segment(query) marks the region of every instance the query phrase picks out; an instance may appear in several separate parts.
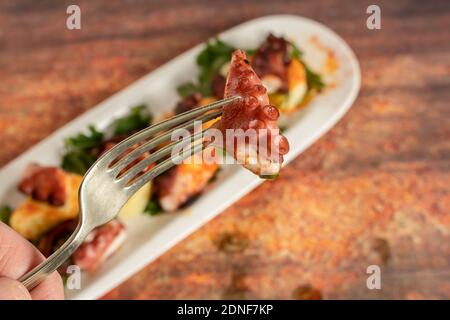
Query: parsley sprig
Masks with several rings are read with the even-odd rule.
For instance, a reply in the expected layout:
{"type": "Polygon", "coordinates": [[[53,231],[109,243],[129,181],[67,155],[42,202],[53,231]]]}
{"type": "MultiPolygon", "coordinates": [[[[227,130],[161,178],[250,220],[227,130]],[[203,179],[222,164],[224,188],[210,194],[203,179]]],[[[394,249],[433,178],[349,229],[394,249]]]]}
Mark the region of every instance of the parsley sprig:
{"type": "Polygon", "coordinates": [[[9,220],[12,212],[12,209],[8,206],[3,206],[1,207],[0,208],[0,221],[6,224],[9,224],[9,220]]]}
{"type": "Polygon", "coordinates": [[[199,74],[196,82],[188,82],[179,86],[177,89],[180,96],[185,97],[198,92],[205,96],[209,96],[212,94],[211,83],[214,75],[219,72],[223,65],[230,61],[232,53],[235,49],[235,48],[224,42],[218,39],[214,39],[216,40],[208,42],[204,50],[201,51],[196,62],[199,68],[199,74]]]}
{"type": "Polygon", "coordinates": [[[138,105],[140,106],[133,107],[128,114],[122,117],[115,120],[113,124],[114,132],[114,136],[126,135],[134,132],[139,131],[145,128],[151,123],[152,117],[145,105],[138,105]]]}
{"type": "MultiPolygon", "coordinates": [[[[84,175],[100,155],[102,144],[104,140],[105,134],[97,130],[92,124],[87,133],[80,133],[65,140],[65,147],[66,151],[62,160],[62,168],[66,171],[79,174],[84,175]]],[[[149,125],[152,119],[152,116],[144,104],[139,106],[133,107],[128,114],[115,120],[112,126],[112,131],[114,136],[124,136],[143,129],[149,125]]]]}
{"type": "Polygon", "coordinates": [[[148,214],[152,216],[157,215],[163,212],[163,210],[159,204],[156,198],[152,197],[154,198],[150,199],[144,211],[144,213],[148,214]]]}
{"type": "Polygon", "coordinates": [[[84,175],[89,168],[96,160],[99,154],[99,147],[103,139],[104,134],[96,130],[95,126],[89,126],[89,132],[85,134],[81,133],[73,137],[66,139],[65,144],[66,152],[63,156],[62,163],[62,168],[66,171],[79,174],[84,175]]]}

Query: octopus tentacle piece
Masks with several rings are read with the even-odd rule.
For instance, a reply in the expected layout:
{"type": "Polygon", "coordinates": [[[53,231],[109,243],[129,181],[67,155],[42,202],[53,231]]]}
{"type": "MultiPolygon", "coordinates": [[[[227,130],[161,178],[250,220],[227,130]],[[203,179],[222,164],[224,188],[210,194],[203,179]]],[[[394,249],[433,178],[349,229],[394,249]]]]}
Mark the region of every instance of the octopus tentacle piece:
{"type": "Polygon", "coordinates": [[[266,89],[246,58],[245,52],[237,49],[233,54],[224,94],[225,98],[236,96],[241,97],[237,101],[225,106],[221,118],[216,127],[220,129],[225,138],[225,145],[228,152],[234,155],[237,161],[256,174],[263,177],[269,177],[276,176],[280,170],[284,155],[289,151],[289,144],[286,138],[280,134],[277,122],[279,115],[278,109],[270,104],[266,89]],[[235,131],[233,137],[229,135],[231,131],[235,131]],[[252,133],[257,139],[251,140],[252,133]]]}

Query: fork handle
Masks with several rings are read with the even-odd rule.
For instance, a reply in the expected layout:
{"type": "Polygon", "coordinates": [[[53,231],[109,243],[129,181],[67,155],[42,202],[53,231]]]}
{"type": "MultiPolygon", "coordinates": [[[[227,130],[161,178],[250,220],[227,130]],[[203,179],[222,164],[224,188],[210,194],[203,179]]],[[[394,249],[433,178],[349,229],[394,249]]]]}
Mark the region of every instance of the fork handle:
{"type": "Polygon", "coordinates": [[[19,279],[20,282],[29,290],[31,290],[41,283],[45,278],[51,274],[67,260],[72,254],[82,243],[89,232],[84,226],[80,220],[75,231],[63,245],[49,257],[34,268],[19,279]]]}

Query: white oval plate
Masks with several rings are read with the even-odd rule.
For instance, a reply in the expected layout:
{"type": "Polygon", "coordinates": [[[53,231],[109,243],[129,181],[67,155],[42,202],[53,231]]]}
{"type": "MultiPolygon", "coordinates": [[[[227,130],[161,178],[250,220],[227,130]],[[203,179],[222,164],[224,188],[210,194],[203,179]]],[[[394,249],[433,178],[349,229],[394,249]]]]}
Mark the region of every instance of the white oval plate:
{"type": "MultiPolygon", "coordinates": [[[[335,33],[320,23],[299,16],[285,15],[274,15],[251,20],[220,34],[219,38],[237,47],[246,48],[256,48],[270,32],[284,36],[293,41],[304,51],[304,57],[312,67],[320,65],[323,54],[319,53],[311,40],[313,38],[333,52],[338,62],[338,67],[334,75],[327,80],[335,84],[333,88],[320,94],[303,110],[290,117],[285,134],[289,141],[291,149],[285,158],[288,163],[309,146],[334,125],[352,105],[358,93],[360,85],[360,69],[354,54],[346,43],[335,33]]],[[[127,222],[129,236],[125,244],[95,273],[82,275],[81,290],[67,290],[66,295],[68,299],[93,299],[101,296],[152,261],[264,181],[242,168],[235,166],[225,168],[211,187],[183,213],[169,214],[153,217],[142,215],[127,222]]],[[[204,44],[200,44],[179,56],[111,97],[69,123],[4,167],[0,173],[0,204],[17,205],[23,198],[16,190],[16,186],[26,165],[32,162],[36,162],[49,165],[59,165],[64,139],[86,129],[89,124],[94,124],[100,129],[104,129],[114,118],[126,113],[131,106],[141,103],[147,103],[155,115],[172,110],[177,100],[176,88],[178,84],[194,78],[197,71],[195,59],[204,44]]]]}

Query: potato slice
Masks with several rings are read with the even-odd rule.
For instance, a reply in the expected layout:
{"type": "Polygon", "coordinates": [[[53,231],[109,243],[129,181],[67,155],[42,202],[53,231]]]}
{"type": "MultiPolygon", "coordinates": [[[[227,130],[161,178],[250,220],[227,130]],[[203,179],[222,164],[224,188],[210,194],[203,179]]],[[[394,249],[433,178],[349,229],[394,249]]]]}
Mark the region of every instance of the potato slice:
{"type": "Polygon", "coordinates": [[[152,188],[152,181],[150,181],[136,192],[126,203],[119,212],[118,217],[122,220],[130,219],[140,214],[144,211],[147,204],[151,196],[152,188]]]}
{"type": "Polygon", "coordinates": [[[24,237],[30,240],[35,240],[48,231],[63,221],[75,218],[78,216],[78,192],[82,179],[82,175],[72,174],[67,174],[65,178],[65,182],[67,189],[67,199],[64,205],[60,206],[54,206],[45,202],[37,201],[29,197],[13,211],[10,220],[10,226],[16,231],[24,237]]]}
{"type": "Polygon", "coordinates": [[[288,93],[284,100],[279,107],[282,112],[288,112],[296,110],[300,106],[303,101],[306,94],[308,90],[306,74],[305,68],[301,62],[296,59],[292,59],[288,67],[288,93]]]}

